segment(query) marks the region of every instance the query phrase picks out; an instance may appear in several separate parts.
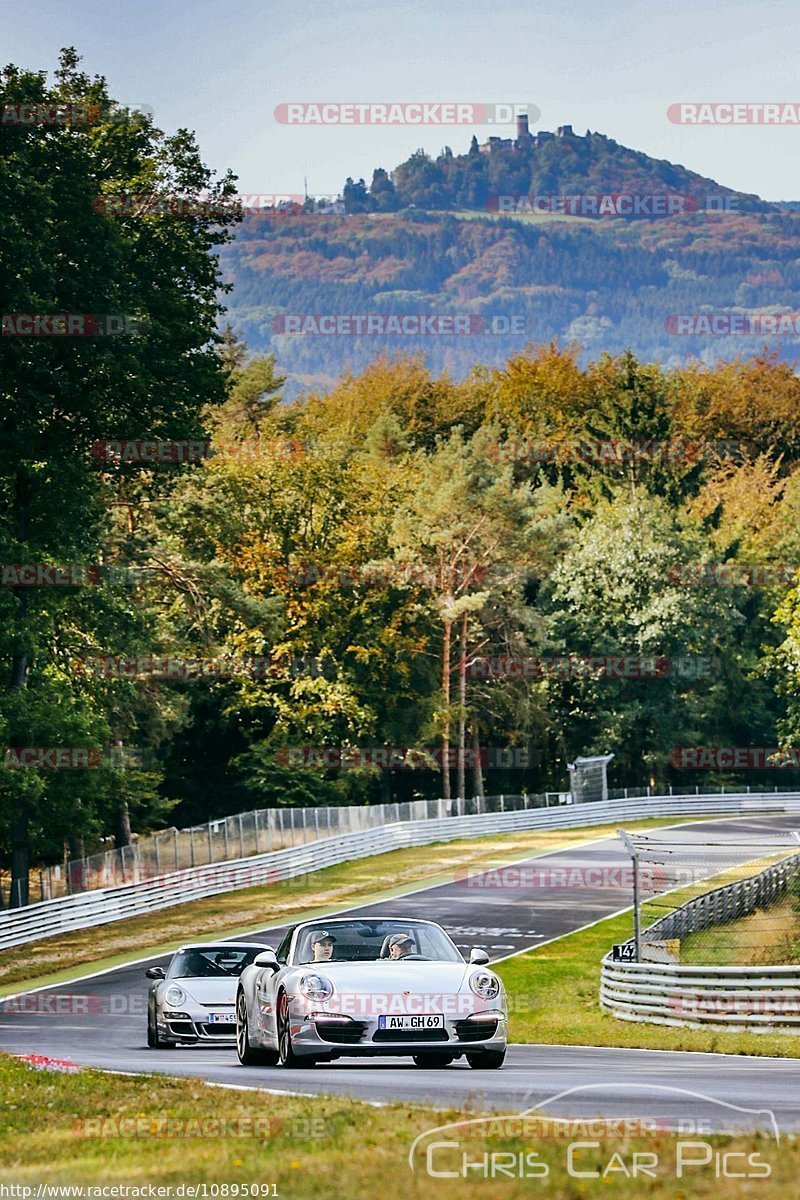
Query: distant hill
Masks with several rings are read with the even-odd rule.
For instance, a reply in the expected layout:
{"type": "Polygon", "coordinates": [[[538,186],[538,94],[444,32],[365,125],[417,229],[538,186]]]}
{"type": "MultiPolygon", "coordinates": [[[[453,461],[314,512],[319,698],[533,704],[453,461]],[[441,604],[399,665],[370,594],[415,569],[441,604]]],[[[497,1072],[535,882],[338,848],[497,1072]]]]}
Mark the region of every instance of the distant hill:
{"type": "Polygon", "coordinates": [[[245,219],[233,243],[222,250],[223,269],[235,290],[226,298],[232,323],[254,351],[273,351],[290,379],[288,394],[309,386],[326,387],[347,368],[360,369],[381,350],[423,353],[432,369],[463,375],[476,363],[499,365],[531,341],[577,341],[583,360],[630,348],[640,357],[674,364],[694,355],[710,360],[758,351],[769,342],[787,359],[800,358],[800,335],[784,328],[778,341],[757,322],[752,333],[741,334],[741,326],[713,334],[701,323],[679,333],[675,315],[800,313],[800,213],[793,202],[773,204],[720,187],[714,181],[617,145],[600,134],[583,137],[565,136],[538,147],[510,148],[430,159],[418,153],[389,175],[378,170],[370,189],[348,180],[342,195],[350,213],[315,212],[312,203],[245,219]],[[726,212],[686,209],[678,215],[656,219],[507,215],[491,210],[491,196],[653,195],[727,196],[726,212]],[[454,331],[416,330],[413,321],[386,325],[386,318],[416,314],[459,316],[454,331]],[[339,324],[317,319],[340,313],[339,324]]]}
{"type": "MultiPolygon", "coordinates": [[[[622,214],[638,220],[664,216],[677,212],[702,210],[740,212],[772,211],[772,206],[755,195],[739,193],[678,165],[627,148],[599,132],[578,136],[567,125],[554,134],[544,132],[517,139],[491,139],[481,147],[474,137],[468,153],[456,155],[447,147],[435,160],[420,149],[389,175],[378,167],[368,190],[363,181],[347,180],[342,194],[348,212],[396,211],[412,206],[430,211],[466,209],[496,211],[500,195],[529,198],[540,211],[552,211],[555,198],[574,198],[572,216],[601,217],[592,200],[624,196],[638,199],[622,214]],[[669,198],[687,200],[685,206],[670,205],[669,198]]],[[[606,202],[605,212],[615,216],[614,205],[606,202]]]]}

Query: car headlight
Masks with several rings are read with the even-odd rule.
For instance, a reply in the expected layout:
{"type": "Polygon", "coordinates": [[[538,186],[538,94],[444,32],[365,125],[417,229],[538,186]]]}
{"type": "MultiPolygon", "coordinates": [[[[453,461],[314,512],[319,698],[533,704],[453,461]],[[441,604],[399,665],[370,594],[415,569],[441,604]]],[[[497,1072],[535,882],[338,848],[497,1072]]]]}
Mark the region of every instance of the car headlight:
{"type": "Polygon", "coordinates": [[[185,1003],[187,997],[185,992],[178,986],[173,984],[165,990],[164,997],[166,1004],[173,1008],[178,1008],[185,1003]]]}
{"type": "Polygon", "coordinates": [[[484,999],[494,999],[499,995],[500,989],[500,982],[498,978],[490,972],[483,970],[472,972],[469,982],[471,990],[478,996],[484,999]]]}
{"type": "Polygon", "coordinates": [[[308,999],[319,1002],[328,1000],[333,993],[333,983],[326,976],[316,973],[310,973],[303,976],[299,982],[299,991],[308,999]]]}

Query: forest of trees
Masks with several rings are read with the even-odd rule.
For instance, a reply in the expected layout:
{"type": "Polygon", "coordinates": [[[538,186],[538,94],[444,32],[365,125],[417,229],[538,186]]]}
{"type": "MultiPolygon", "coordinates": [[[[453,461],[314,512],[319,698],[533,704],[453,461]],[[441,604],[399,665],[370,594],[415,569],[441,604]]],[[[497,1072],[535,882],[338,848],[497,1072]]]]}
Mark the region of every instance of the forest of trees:
{"type": "Polygon", "coordinates": [[[273,353],[291,378],[290,397],[307,385],[330,386],[344,370],[361,370],[381,351],[421,352],[431,370],[464,377],[477,362],[497,367],[531,343],[576,342],[583,365],[604,350],[616,354],[631,348],[639,358],[677,365],[693,355],[707,362],[758,352],[767,341],[788,362],[800,355],[800,326],[795,319],[779,338],[758,332],[719,336],[702,331],[678,335],[670,320],[675,314],[800,312],[800,213],[698,213],[647,222],[624,219],[533,221],[505,217],[466,219],[419,210],[394,214],[344,216],[294,213],[268,217],[248,216],[221,255],[226,280],[234,286],[228,307],[232,323],[255,353],[273,353]],[[323,336],[283,332],[279,320],[285,314],[456,313],[484,317],[491,332],[460,336],[323,336]],[[512,322],[491,324],[494,316],[516,319],[512,322]]]}
{"type": "MultiPolygon", "coordinates": [[[[25,903],[29,868],[141,832],[170,823],[184,825],[248,808],[561,788],[574,755],[614,751],[614,784],[795,781],[792,763],[747,771],[691,770],[675,758],[682,747],[791,747],[800,736],[800,524],[800,382],[791,366],[769,353],[710,365],[654,365],[626,350],[583,360],[577,347],[546,340],[464,374],[433,371],[418,355],[378,356],[324,390],[286,399],[286,380],[274,357],[255,353],[227,319],[215,251],[230,233],[203,215],[118,214],[91,203],[98,194],[159,187],[230,194],[231,179],[213,182],[189,133],[162,136],[147,117],[133,116],[85,130],[19,130],[3,142],[0,260],[9,313],[125,313],[141,323],[130,337],[2,337],[0,674],[0,860],[15,880],[13,903],[25,903]],[[24,765],[30,748],[91,750],[91,766],[24,765]],[[386,748],[430,753],[415,770],[379,759],[386,748]],[[360,766],[334,767],[329,753],[353,754],[368,749],[360,766]],[[152,447],[179,443],[173,462],[152,447]]],[[[0,99],[110,103],[103,81],[87,79],[69,51],[53,85],[9,67],[0,78],[0,99]]],[[[515,296],[513,254],[505,287],[515,296]]]]}
{"type": "MultiPolygon", "coordinates": [[[[413,206],[427,210],[487,210],[498,194],[553,196],[597,194],[670,194],[693,198],[702,210],[725,197],[733,198],[735,212],[767,212],[775,208],[757,196],[738,193],[683,167],[623,146],[601,133],[587,131],[585,136],[554,137],[540,145],[495,147],[490,153],[482,152],[474,135],[468,153],[456,154],[447,146],[434,158],[421,148],[389,173],[383,168],[375,168],[369,188],[363,179],[356,181],[348,177],[341,193],[348,212],[390,212],[413,206]]],[[[514,138],[511,128],[502,136],[514,138]]]]}

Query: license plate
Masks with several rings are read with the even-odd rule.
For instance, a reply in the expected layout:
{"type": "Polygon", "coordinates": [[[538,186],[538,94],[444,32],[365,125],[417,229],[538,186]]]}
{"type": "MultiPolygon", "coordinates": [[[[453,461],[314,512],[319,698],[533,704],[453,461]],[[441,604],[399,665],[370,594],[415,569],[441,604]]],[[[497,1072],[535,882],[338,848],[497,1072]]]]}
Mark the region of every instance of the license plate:
{"type": "Polygon", "coordinates": [[[236,1024],[236,1016],[234,1011],[229,1013],[210,1013],[208,1019],[209,1023],[224,1024],[236,1024]]]}
{"type": "Polygon", "coordinates": [[[379,1015],[378,1025],[379,1029],[391,1031],[412,1031],[417,1030],[444,1029],[444,1016],[440,1014],[433,1014],[429,1015],[379,1015]]]}

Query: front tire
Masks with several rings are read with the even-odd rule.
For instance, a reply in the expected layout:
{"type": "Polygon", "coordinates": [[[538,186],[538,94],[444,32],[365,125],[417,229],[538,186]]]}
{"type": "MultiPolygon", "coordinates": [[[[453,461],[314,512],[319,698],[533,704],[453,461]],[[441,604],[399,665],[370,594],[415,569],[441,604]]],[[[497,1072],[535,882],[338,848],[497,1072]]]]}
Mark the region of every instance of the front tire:
{"type": "Polygon", "coordinates": [[[467,1053],[466,1057],[470,1067],[474,1069],[498,1069],[503,1065],[506,1054],[506,1049],[501,1050],[491,1050],[472,1053],[467,1053]]]}
{"type": "Polygon", "coordinates": [[[151,1015],[148,1011],[147,1044],[150,1049],[175,1049],[175,1043],[162,1040],[158,1032],[155,1013],[151,1015]]]}
{"type": "Polygon", "coordinates": [[[236,1035],[237,1053],[240,1063],[245,1066],[261,1065],[266,1066],[275,1066],[279,1060],[277,1052],[254,1047],[250,1044],[248,1025],[246,1000],[243,992],[240,992],[237,998],[237,1020],[236,1035]]]}
{"type": "Polygon", "coordinates": [[[311,1056],[299,1056],[295,1053],[292,1043],[290,1025],[289,1002],[286,992],[281,992],[278,998],[277,1015],[278,1045],[278,1060],[281,1066],[288,1069],[294,1069],[311,1067],[315,1065],[315,1058],[311,1056]]]}

